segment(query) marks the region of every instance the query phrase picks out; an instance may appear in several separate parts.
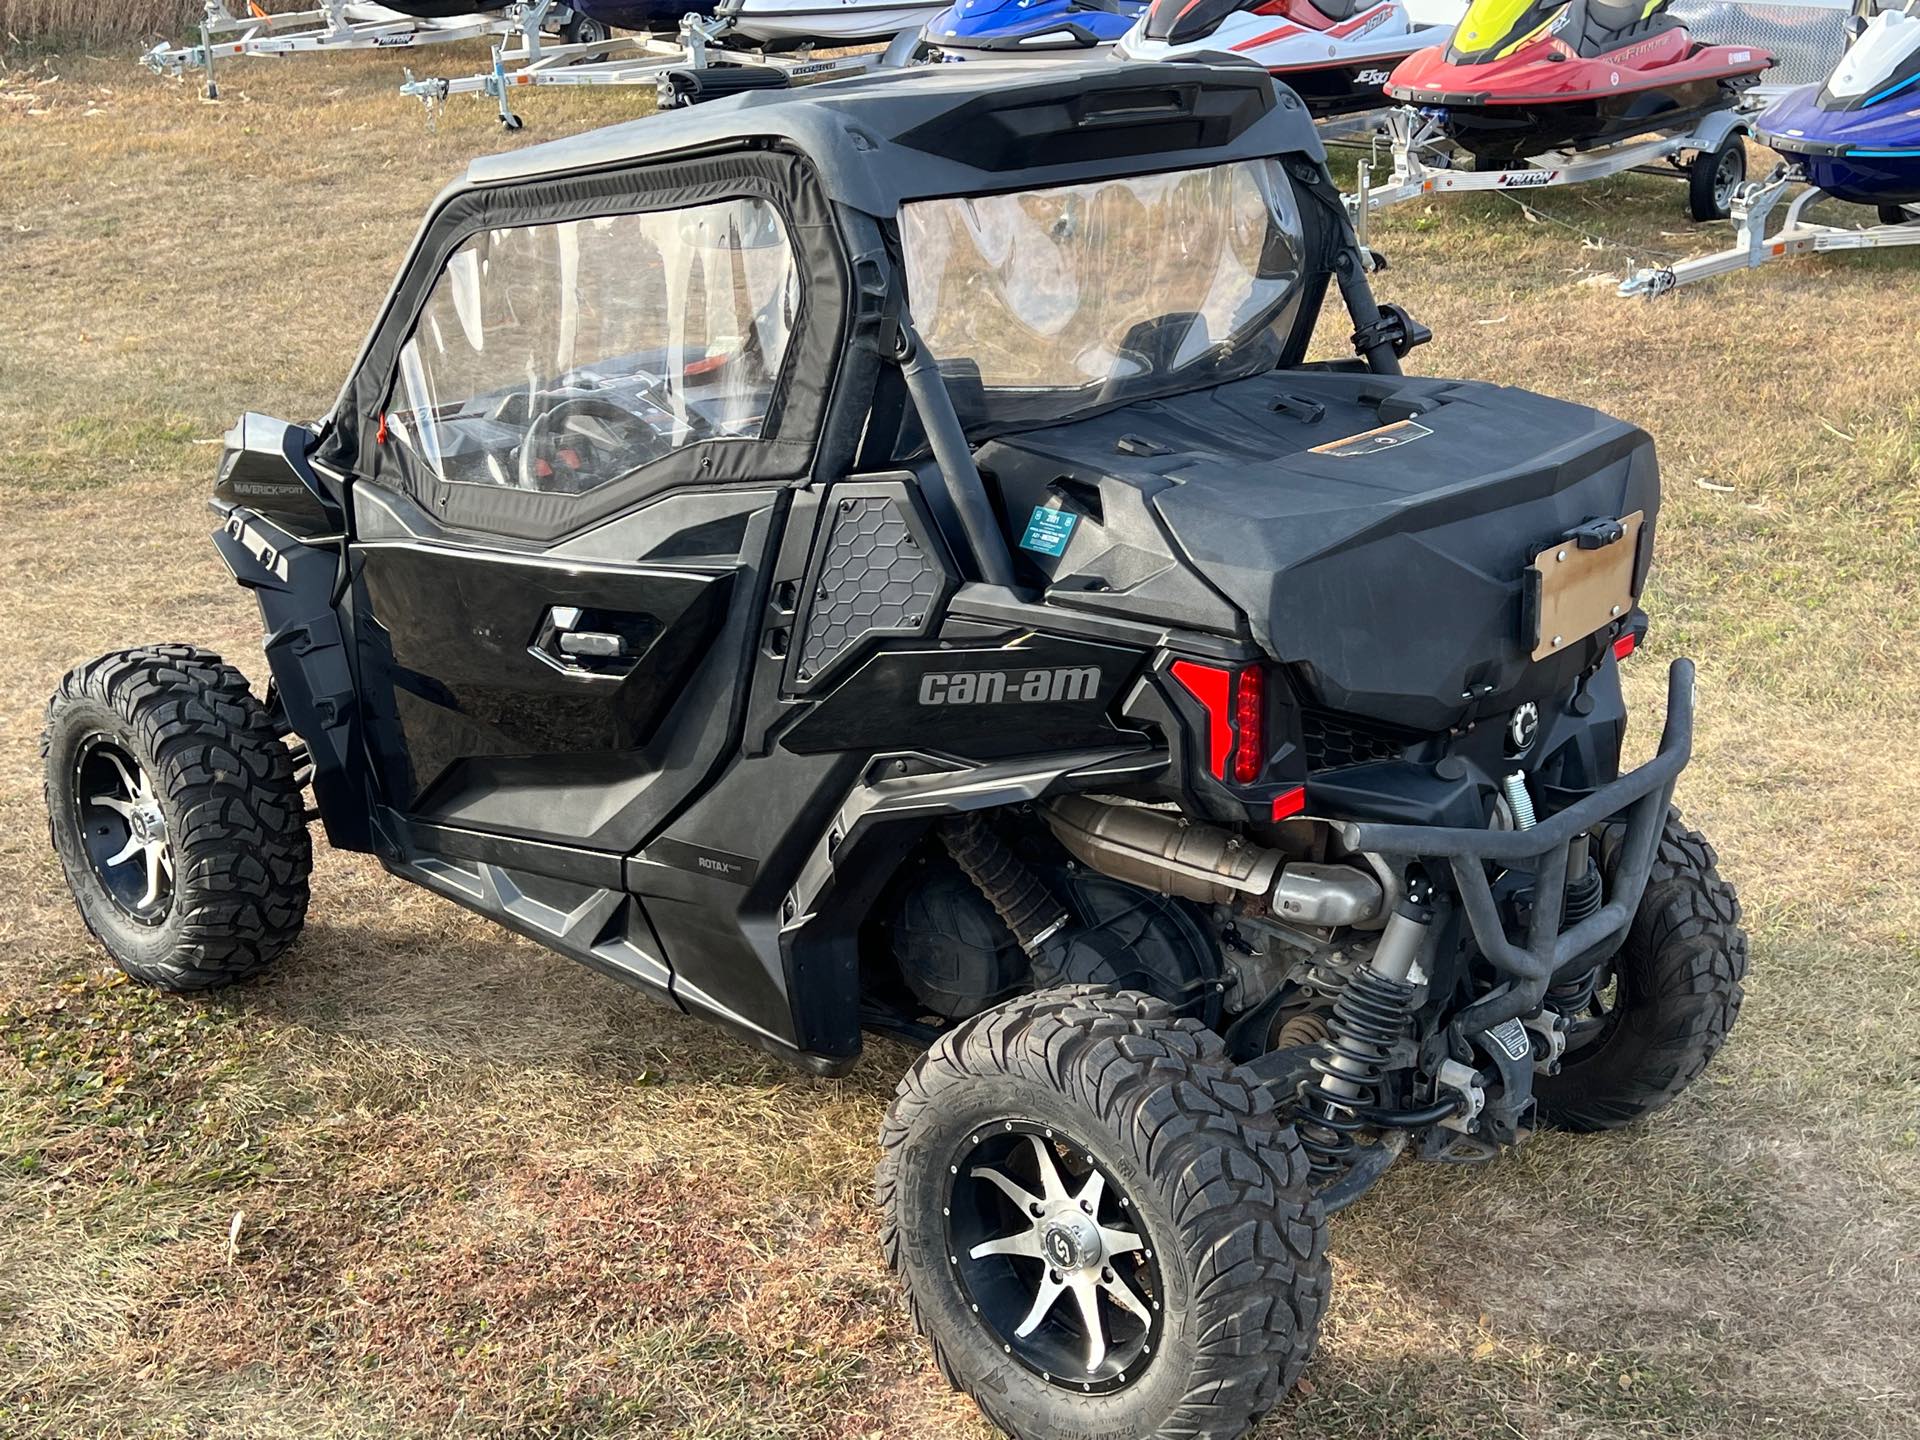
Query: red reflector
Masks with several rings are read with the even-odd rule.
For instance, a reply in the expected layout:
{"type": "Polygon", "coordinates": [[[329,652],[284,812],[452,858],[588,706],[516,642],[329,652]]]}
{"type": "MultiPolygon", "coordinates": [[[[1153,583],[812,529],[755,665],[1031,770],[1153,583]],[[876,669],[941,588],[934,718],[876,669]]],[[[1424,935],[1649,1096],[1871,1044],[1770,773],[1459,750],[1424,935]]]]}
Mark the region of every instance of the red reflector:
{"type": "Polygon", "coordinates": [[[1248,666],[1239,672],[1235,691],[1234,718],[1236,741],[1233,759],[1234,780],[1242,784],[1251,783],[1260,776],[1264,758],[1263,673],[1259,666],[1248,666]]]}
{"type": "Polygon", "coordinates": [[[1275,797],[1272,802],[1271,819],[1277,822],[1302,812],[1306,805],[1306,793],[1303,786],[1298,786],[1275,797]]]}
{"type": "Polygon", "coordinates": [[[1229,703],[1230,675],[1227,671],[1185,660],[1173,662],[1169,672],[1205,709],[1208,719],[1209,770],[1217,778],[1225,779],[1227,758],[1232,745],[1229,703]]]}
{"type": "Polygon", "coordinates": [[[1618,637],[1613,644],[1613,653],[1616,660],[1624,660],[1634,653],[1637,647],[1638,639],[1636,634],[1630,631],[1618,637]]]}

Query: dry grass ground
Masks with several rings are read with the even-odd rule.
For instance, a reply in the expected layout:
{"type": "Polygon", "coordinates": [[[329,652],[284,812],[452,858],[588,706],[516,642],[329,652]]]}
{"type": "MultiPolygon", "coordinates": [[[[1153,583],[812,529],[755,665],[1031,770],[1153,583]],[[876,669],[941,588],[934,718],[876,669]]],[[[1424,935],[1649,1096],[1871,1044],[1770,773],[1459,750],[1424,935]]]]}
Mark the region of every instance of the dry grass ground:
{"type": "MultiPolygon", "coordinates": [[[[71,912],[45,842],[36,749],[42,701],[66,665],[107,647],[172,637],[216,645],[260,677],[255,618],[204,540],[211,442],[243,407],[305,417],[325,409],[427,199],[467,156],[503,143],[482,105],[457,106],[431,137],[386,58],[233,66],[217,107],[109,57],[17,60],[0,81],[0,1026],[0,1432],[10,1436],[364,1436],[981,1437],[984,1426],[930,1372],[877,1258],[866,1196],[877,1121],[905,1052],[881,1043],[846,1081],[809,1080],[350,859],[321,851],[308,935],[273,977],[216,999],[182,1003],[120,985],[71,912]]],[[[1650,656],[1630,667],[1646,744],[1663,661],[1683,651],[1702,660],[1704,724],[1682,800],[1717,841],[1748,902],[1755,957],[1744,1021],[1706,1080],[1654,1124],[1609,1138],[1544,1137],[1488,1170],[1400,1170],[1335,1227],[1337,1299],[1308,1383],[1261,1432],[1269,1437],[1884,1437],[1920,1435],[1920,885],[1914,816],[1920,813],[1920,254],[1786,265],[1646,307],[1585,281],[1625,263],[1499,201],[1465,201],[1384,218],[1375,239],[1395,263],[1381,287],[1435,327],[1420,369],[1494,378],[1592,402],[1644,423],[1661,441],[1669,487],[1650,656]]],[[[1719,243],[1682,223],[1677,187],[1642,178],[1546,197],[1547,209],[1650,253],[1719,243]]],[[[637,113],[640,96],[547,93],[527,103],[535,137],[637,113]]]]}
{"type": "MultiPolygon", "coordinates": [[[[197,24],[204,14],[204,0],[89,0],[0,0],[0,40],[35,41],[63,40],[69,43],[129,42],[158,35],[172,36],[197,24]]],[[[305,0],[251,0],[252,4],[272,13],[313,7],[305,0]]],[[[248,5],[238,0],[228,6],[231,14],[247,14],[248,5]]]]}

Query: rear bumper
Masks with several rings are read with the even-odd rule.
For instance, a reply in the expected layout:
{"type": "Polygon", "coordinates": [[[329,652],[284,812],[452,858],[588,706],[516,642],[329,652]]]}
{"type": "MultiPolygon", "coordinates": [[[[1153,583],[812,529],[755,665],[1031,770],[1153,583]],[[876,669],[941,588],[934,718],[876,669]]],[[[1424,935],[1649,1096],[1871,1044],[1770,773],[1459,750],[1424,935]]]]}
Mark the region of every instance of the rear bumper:
{"type": "Polygon", "coordinates": [[[1639,906],[1657,853],[1675,782],[1690,758],[1695,698],[1694,665],[1679,658],[1670,665],[1665,727],[1654,758],[1527,830],[1470,829],[1353,822],[1335,825],[1342,839],[1351,849],[1448,865],[1478,948],[1510,982],[1462,1012],[1457,1024],[1464,1033],[1479,1031],[1537,1010],[1554,976],[1584,970],[1621,944],[1639,906]],[[1610,900],[1596,913],[1562,933],[1561,917],[1571,844],[1578,835],[1609,819],[1625,819],[1627,833],[1613,873],[1610,900]],[[1535,902],[1525,943],[1515,945],[1507,933],[1485,869],[1488,862],[1535,874],[1535,902]]]}

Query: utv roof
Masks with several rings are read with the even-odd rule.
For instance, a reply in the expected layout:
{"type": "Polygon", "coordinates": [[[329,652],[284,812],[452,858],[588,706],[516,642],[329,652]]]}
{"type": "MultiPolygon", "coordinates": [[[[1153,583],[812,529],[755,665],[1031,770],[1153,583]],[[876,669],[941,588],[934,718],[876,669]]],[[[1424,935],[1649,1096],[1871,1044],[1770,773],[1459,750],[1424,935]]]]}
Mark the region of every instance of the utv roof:
{"type": "Polygon", "coordinates": [[[1322,158],[1319,138],[1300,100],[1257,67],[1231,64],[1090,64],[1038,67],[1012,62],[970,61],[964,64],[893,68],[791,90],[749,92],[695,107],[667,112],[472,162],[463,189],[589,171],[770,141],[807,155],[832,199],[876,216],[891,216],[905,200],[1065,183],[1100,175],[1174,169],[1291,152],[1322,158]]]}

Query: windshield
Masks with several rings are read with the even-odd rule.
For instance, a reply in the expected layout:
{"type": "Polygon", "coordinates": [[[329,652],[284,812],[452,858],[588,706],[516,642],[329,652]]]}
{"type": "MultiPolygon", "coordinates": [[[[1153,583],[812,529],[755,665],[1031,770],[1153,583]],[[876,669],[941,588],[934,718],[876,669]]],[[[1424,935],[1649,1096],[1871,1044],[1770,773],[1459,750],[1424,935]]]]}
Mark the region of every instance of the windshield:
{"type": "Polygon", "coordinates": [[[1278,161],[1263,159],[1156,175],[1132,176],[1002,195],[931,200],[903,206],[900,226],[912,317],[930,351],[940,362],[963,422],[999,428],[1051,423],[1101,405],[1220,383],[1275,365],[1301,308],[1304,246],[1296,201],[1278,161]]]}

